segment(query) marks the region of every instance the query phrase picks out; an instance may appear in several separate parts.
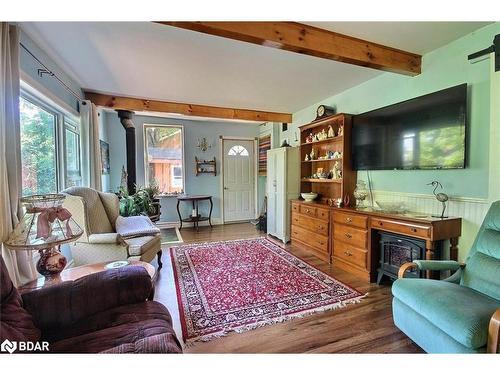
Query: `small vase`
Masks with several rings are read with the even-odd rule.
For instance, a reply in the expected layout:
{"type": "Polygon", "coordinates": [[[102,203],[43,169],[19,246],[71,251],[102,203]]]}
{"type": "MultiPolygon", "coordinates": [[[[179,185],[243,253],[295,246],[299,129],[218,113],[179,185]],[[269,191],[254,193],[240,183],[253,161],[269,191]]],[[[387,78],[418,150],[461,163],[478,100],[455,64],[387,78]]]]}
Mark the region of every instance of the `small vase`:
{"type": "Polygon", "coordinates": [[[356,207],[360,208],[364,208],[366,207],[364,203],[364,201],[368,195],[369,192],[368,192],[365,181],[361,180],[358,180],[353,194],[356,200],[356,207]]]}
{"type": "Polygon", "coordinates": [[[42,275],[48,277],[52,277],[57,275],[64,270],[67,263],[66,258],[58,251],[53,247],[51,248],[38,251],[40,254],[40,258],[37,263],[36,266],[37,271],[42,275]]]}

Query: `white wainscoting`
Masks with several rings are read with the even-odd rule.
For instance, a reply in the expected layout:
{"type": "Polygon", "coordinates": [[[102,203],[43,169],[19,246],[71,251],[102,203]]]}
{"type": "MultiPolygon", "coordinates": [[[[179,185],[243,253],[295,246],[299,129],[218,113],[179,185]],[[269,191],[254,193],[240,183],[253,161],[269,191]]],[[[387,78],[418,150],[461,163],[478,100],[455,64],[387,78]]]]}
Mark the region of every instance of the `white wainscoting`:
{"type": "MultiPolygon", "coordinates": [[[[459,241],[459,260],[463,261],[466,257],[485,216],[489,207],[488,199],[470,198],[450,197],[450,201],[447,202],[446,216],[454,216],[462,218],[462,235],[459,241]]],[[[383,191],[373,190],[374,201],[404,202],[406,208],[412,211],[426,213],[434,215],[441,215],[442,205],[435,198],[433,194],[418,194],[398,192],[383,191]]],[[[446,250],[450,247],[446,244],[446,250]]]]}

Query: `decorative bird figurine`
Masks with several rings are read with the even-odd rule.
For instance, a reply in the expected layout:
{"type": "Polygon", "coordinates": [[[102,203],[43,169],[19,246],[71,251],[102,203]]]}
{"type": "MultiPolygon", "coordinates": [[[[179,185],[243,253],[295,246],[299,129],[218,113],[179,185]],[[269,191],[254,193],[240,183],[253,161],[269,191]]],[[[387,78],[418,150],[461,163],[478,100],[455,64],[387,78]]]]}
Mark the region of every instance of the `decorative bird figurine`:
{"type": "Polygon", "coordinates": [[[447,218],[444,215],[446,208],[446,203],[449,199],[448,195],[444,193],[436,193],[437,188],[440,187],[442,190],[443,188],[442,184],[438,181],[431,181],[433,182],[426,184],[429,185],[434,186],[433,193],[438,201],[442,203],[443,207],[442,212],[440,218],[447,218]]]}

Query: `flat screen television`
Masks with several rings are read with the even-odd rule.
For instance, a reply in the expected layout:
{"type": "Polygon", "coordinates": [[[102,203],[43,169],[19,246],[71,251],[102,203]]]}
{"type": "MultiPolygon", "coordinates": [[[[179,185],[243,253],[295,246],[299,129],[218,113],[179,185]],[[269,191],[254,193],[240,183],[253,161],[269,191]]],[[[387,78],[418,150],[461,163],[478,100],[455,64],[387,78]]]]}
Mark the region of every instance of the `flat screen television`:
{"type": "Polygon", "coordinates": [[[353,116],[352,135],[352,158],[354,170],[431,169],[457,169],[466,167],[467,96],[467,83],[358,115],[353,116]]]}

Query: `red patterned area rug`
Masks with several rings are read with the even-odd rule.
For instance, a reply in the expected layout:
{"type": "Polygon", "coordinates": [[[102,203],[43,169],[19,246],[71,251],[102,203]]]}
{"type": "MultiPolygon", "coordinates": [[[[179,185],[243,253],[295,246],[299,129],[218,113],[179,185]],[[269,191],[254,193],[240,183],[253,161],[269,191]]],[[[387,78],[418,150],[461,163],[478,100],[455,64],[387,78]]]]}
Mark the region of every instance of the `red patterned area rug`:
{"type": "Polygon", "coordinates": [[[187,245],[170,248],[184,341],[188,343],[199,340],[208,341],[216,337],[223,336],[231,331],[241,332],[258,327],[308,315],[312,313],[340,308],[350,303],[359,302],[362,297],[361,293],[320,271],[264,238],[187,245]]]}

